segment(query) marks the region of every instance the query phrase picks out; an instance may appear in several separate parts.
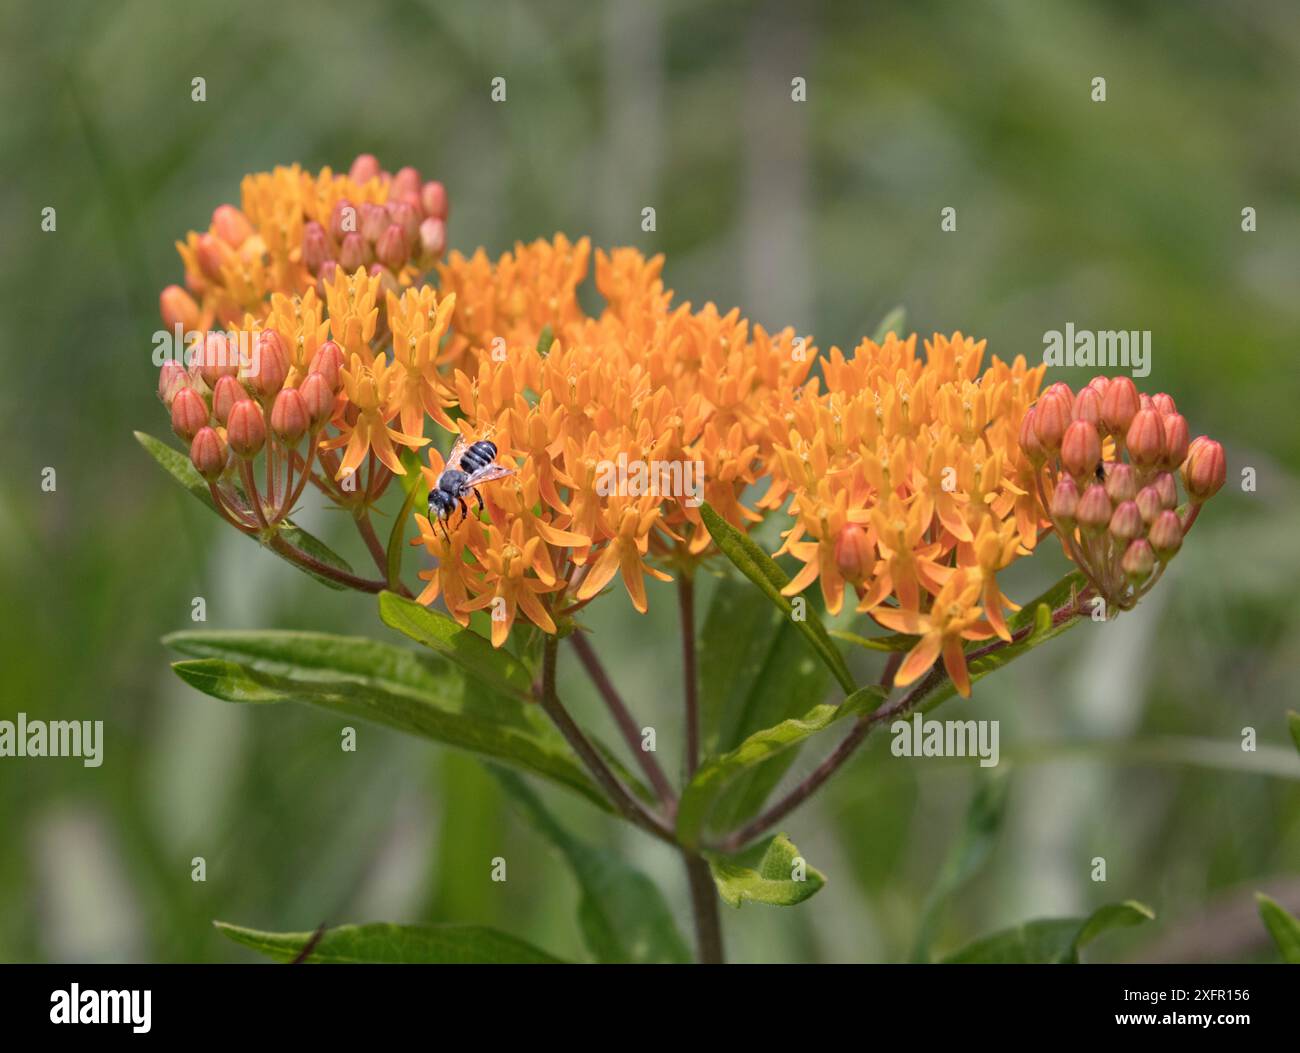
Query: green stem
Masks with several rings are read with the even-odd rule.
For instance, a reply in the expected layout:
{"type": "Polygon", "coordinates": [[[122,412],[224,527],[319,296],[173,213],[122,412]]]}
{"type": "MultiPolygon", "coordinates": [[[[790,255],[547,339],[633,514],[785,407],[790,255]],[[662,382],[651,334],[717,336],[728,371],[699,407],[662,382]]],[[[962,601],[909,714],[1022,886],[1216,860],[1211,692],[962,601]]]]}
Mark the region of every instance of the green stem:
{"type": "Polygon", "coordinates": [[[683,857],[686,867],[691,896],[696,934],[698,959],[701,964],[723,964],[725,960],[718,907],[718,893],[708,863],[699,855],[683,850],[683,857]]]}

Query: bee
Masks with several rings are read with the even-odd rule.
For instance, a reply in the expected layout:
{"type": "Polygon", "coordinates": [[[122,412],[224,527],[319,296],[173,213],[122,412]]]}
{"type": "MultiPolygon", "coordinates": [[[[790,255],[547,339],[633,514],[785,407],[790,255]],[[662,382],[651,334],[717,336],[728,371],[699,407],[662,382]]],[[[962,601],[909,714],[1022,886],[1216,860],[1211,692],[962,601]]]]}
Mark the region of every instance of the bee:
{"type": "Polygon", "coordinates": [[[1104,484],[1106,480],[1105,462],[1100,460],[1099,460],[1095,468],[1095,477],[1098,483],[1104,484]]]}
{"type": "Polygon", "coordinates": [[[463,435],[458,437],[447,457],[445,467],[428,498],[428,513],[431,521],[437,520],[442,526],[445,538],[450,539],[446,523],[458,507],[464,517],[470,516],[465,497],[472,493],[480,511],[485,507],[477,488],[486,483],[513,474],[513,470],[494,463],[498,450],[496,444],[485,438],[468,444],[463,435]]]}

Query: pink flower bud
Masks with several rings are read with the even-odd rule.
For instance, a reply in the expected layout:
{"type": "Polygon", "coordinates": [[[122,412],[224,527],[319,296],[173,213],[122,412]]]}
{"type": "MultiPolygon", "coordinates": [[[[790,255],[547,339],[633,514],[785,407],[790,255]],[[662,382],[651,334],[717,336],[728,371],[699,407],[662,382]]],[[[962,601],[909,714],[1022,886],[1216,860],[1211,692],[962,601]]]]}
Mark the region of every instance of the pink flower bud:
{"type": "Polygon", "coordinates": [[[1164,430],[1160,416],[1152,409],[1141,409],[1133,418],[1127,431],[1126,443],[1132,462],[1141,467],[1154,465],[1160,461],[1164,455],[1165,441],[1164,430]]]}
{"type": "Polygon", "coordinates": [[[1075,513],[1080,527],[1086,531],[1099,532],[1108,526],[1113,512],[1111,503],[1102,485],[1095,483],[1088,487],[1080,499],[1075,513]]]}
{"type": "Polygon", "coordinates": [[[1135,501],[1144,522],[1151,524],[1164,509],[1158,490],[1153,486],[1149,485],[1141,489],[1136,496],[1135,501]]]}
{"type": "Polygon", "coordinates": [[[1087,387],[1097,392],[1098,396],[1104,399],[1106,392],[1110,382],[1109,378],[1103,375],[1097,375],[1090,380],[1087,387]]]}
{"type": "Polygon", "coordinates": [[[390,190],[390,199],[400,199],[410,195],[418,196],[421,189],[421,177],[417,168],[407,166],[400,169],[393,178],[390,190]]]}
{"type": "Polygon", "coordinates": [[[229,204],[218,206],[213,214],[211,227],[218,237],[232,248],[239,249],[252,233],[251,224],[240,210],[229,204]]]}
{"type": "Polygon", "coordinates": [[[261,450],[265,442],[265,423],[263,409],[250,398],[235,403],[230,412],[227,427],[227,437],[230,447],[241,457],[251,459],[261,450]]]}
{"type": "Polygon", "coordinates": [[[854,583],[860,583],[870,577],[875,565],[874,551],[865,530],[858,524],[848,523],[841,529],[835,544],[835,556],[837,568],[845,579],[854,583]]]}
{"type": "Polygon", "coordinates": [[[160,314],[166,326],[171,330],[180,325],[183,331],[192,331],[198,328],[200,320],[200,309],[190,294],[179,286],[173,284],[166,287],[160,295],[160,314]]]}
{"type": "Polygon", "coordinates": [[[318,222],[310,221],[304,226],[302,251],[304,264],[313,275],[317,274],[324,263],[330,258],[332,249],[325,229],[318,222]]]}
{"type": "Polygon", "coordinates": [[[188,372],[175,360],[168,359],[163,364],[160,370],[158,389],[159,397],[169,409],[178,390],[189,385],[188,372]]]}
{"type": "Polygon", "coordinates": [[[1161,512],[1150,528],[1149,541],[1156,556],[1162,561],[1167,561],[1175,555],[1181,546],[1183,538],[1183,528],[1177,513],[1171,510],[1166,510],[1161,512]]]}
{"type": "Polygon", "coordinates": [[[1051,396],[1064,398],[1068,409],[1073,409],[1074,393],[1067,383],[1059,381],[1050,385],[1043,393],[1043,397],[1051,396]]]}
{"type": "Polygon", "coordinates": [[[443,184],[438,181],[428,181],[423,184],[420,194],[421,207],[426,216],[446,220],[449,213],[449,204],[447,192],[443,184]]]}
{"type": "Polygon", "coordinates": [[[322,375],[330,389],[331,395],[336,394],[341,386],[341,380],[340,371],[345,362],[340,346],[332,340],[326,340],[316,351],[309,365],[309,373],[318,373],[322,375]]]}
{"type": "Polygon", "coordinates": [[[419,237],[422,254],[427,257],[440,258],[445,248],[446,242],[446,232],[444,220],[436,218],[428,218],[421,223],[419,229],[419,237]]]}
{"type": "Polygon", "coordinates": [[[390,292],[396,295],[400,295],[401,287],[394,273],[381,263],[374,263],[369,267],[368,272],[371,277],[380,277],[380,288],[386,292],[390,292]]]}
{"type": "Polygon", "coordinates": [[[299,389],[310,419],[311,426],[317,426],[329,419],[333,412],[336,396],[335,392],[324,374],[313,372],[308,375],[299,389]]]}
{"type": "Polygon", "coordinates": [[[377,177],[381,174],[380,164],[373,154],[360,154],[353,162],[349,171],[349,177],[355,182],[363,184],[377,177]]]}
{"type": "Polygon", "coordinates": [[[418,236],[419,227],[422,219],[418,210],[408,203],[400,201],[391,203],[386,208],[391,221],[399,226],[404,236],[409,243],[414,243],[418,236]]]}
{"type": "Polygon", "coordinates": [[[367,265],[367,245],[360,233],[348,233],[343,238],[338,259],[338,264],[346,273],[350,274],[367,265]]]}
{"type": "Polygon", "coordinates": [[[303,396],[298,390],[291,388],[284,388],[277,395],[271,411],[271,425],[273,433],[288,446],[292,448],[311,426],[311,415],[303,396]]]}
{"type": "Polygon", "coordinates": [[[1152,396],[1152,406],[1162,417],[1177,414],[1177,408],[1174,399],[1166,393],[1162,392],[1152,396]]]}
{"type": "Polygon", "coordinates": [[[1057,451],[1070,421],[1070,407],[1064,395],[1054,394],[1050,388],[1039,401],[1034,411],[1034,425],[1035,433],[1045,451],[1052,453],[1057,451]]]}
{"type": "Polygon", "coordinates": [[[1066,429],[1061,445],[1061,461],[1066,470],[1075,477],[1081,478],[1094,472],[1101,459],[1101,442],[1096,427],[1084,420],[1075,420],[1066,429]]]}
{"type": "Polygon", "coordinates": [[[1121,562],[1121,568],[1130,582],[1135,586],[1140,585],[1148,579],[1154,568],[1154,553],[1149,543],[1143,539],[1137,539],[1130,543],[1121,562]]]}
{"type": "Polygon", "coordinates": [[[332,207],[329,228],[329,233],[336,242],[341,242],[347,234],[356,232],[359,218],[355,206],[346,199],[341,199],[332,207]]]}
{"type": "Polygon", "coordinates": [[[193,387],[183,387],[176,392],[171,405],[171,421],[173,430],[183,441],[190,442],[197,432],[208,424],[209,418],[208,408],[202,396],[193,387]]]}
{"type": "Polygon", "coordinates": [[[1137,505],[1134,501],[1127,501],[1118,505],[1111,518],[1109,525],[1109,530],[1112,536],[1120,541],[1127,542],[1136,538],[1143,533],[1144,523],[1137,505]]]}
{"type": "Polygon", "coordinates": [[[1137,477],[1131,465],[1121,462],[1115,462],[1110,464],[1107,470],[1105,484],[1107,494],[1113,502],[1120,503],[1133,500],[1137,493],[1137,477]]]}
{"type": "Polygon", "coordinates": [[[1121,376],[1110,379],[1102,400],[1102,419],[1113,434],[1117,436],[1125,434],[1139,409],[1139,399],[1136,387],[1130,378],[1121,376]]]}
{"type": "Polygon", "coordinates": [[[361,205],[361,219],[360,232],[365,239],[372,243],[377,243],[391,222],[388,211],[382,205],[368,202],[361,205]]]}
{"type": "Polygon", "coordinates": [[[1164,453],[1162,460],[1163,466],[1170,469],[1177,469],[1186,458],[1189,446],[1189,434],[1186,419],[1177,413],[1163,415],[1162,423],[1165,436],[1164,453]]]}
{"type": "Polygon", "coordinates": [[[1172,474],[1164,471],[1156,477],[1152,484],[1158,495],[1163,509],[1172,509],[1177,505],[1178,499],[1176,483],[1172,474]]]}
{"type": "Polygon", "coordinates": [[[228,458],[228,447],[226,441],[217,430],[209,426],[205,426],[198,431],[193,438],[190,448],[191,461],[202,477],[210,482],[215,482],[225,470],[228,458]]]}
{"type": "Polygon", "coordinates": [[[1052,519],[1067,530],[1073,528],[1080,498],[1077,486],[1071,476],[1063,476],[1058,482],[1051,499],[1050,515],[1052,519]]]}
{"type": "Polygon", "coordinates": [[[223,257],[218,239],[211,234],[205,233],[198,236],[196,248],[196,256],[200,269],[207,278],[213,281],[221,281],[221,268],[223,257]]]}
{"type": "Polygon", "coordinates": [[[193,364],[198,367],[199,374],[210,389],[214,388],[219,377],[226,375],[236,375],[239,370],[238,353],[230,348],[226,333],[219,331],[208,331],[194,351],[193,364]]]}
{"type": "Polygon", "coordinates": [[[1078,395],[1075,400],[1072,413],[1075,421],[1085,421],[1099,429],[1102,427],[1101,420],[1101,394],[1094,387],[1085,387],[1078,395]]]}
{"type": "Polygon", "coordinates": [[[1187,459],[1183,466],[1184,483],[1191,501],[1196,505],[1210,499],[1223,485],[1226,478],[1226,461],[1222,445],[1203,436],[1190,445],[1187,459]]]}
{"type": "Polygon", "coordinates": [[[1143,410],[1154,410],[1154,405],[1151,395],[1142,392],[1139,396],[1139,412],[1143,410]]]}
{"type": "Polygon", "coordinates": [[[1029,459],[1030,463],[1036,467],[1042,464],[1046,456],[1037,437],[1034,425],[1035,410],[1032,406],[1023,416],[1019,433],[1019,445],[1029,459]]]}
{"type": "Polygon", "coordinates": [[[375,254],[379,263],[394,271],[399,271],[407,260],[407,240],[402,227],[394,222],[386,229],[376,246],[375,254]]]}
{"type": "Polygon", "coordinates": [[[224,426],[228,423],[229,414],[235,403],[247,399],[248,395],[236,377],[227,375],[219,378],[213,391],[212,400],[212,407],[213,415],[220,424],[224,426]]]}
{"type": "Polygon", "coordinates": [[[251,383],[252,389],[265,399],[274,396],[283,386],[289,372],[289,358],[282,339],[276,330],[266,329],[258,333],[256,355],[256,371],[251,383]]]}

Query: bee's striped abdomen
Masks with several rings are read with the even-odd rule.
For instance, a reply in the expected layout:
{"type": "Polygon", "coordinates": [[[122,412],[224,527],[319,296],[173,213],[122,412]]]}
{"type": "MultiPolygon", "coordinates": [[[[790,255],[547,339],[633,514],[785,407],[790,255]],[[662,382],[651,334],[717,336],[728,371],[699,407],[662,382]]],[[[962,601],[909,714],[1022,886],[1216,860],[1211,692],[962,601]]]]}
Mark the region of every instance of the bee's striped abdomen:
{"type": "Polygon", "coordinates": [[[472,473],[490,464],[495,458],[497,451],[495,444],[488,440],[480,440],[469,446],[461,457],[460,464],[463,470],[472,473]]]}

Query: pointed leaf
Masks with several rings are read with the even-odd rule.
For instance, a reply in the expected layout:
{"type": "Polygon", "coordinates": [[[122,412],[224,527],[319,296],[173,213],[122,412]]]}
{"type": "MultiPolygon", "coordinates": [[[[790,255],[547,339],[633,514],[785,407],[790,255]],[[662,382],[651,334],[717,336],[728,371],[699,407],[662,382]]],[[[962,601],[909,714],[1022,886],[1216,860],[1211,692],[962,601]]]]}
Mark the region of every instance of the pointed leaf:
{"type": "Polygon", "coordinates": [[[878,325],[872,339],[875,344],[882,344],[891,331],[901,338],[903,334],[903,328],[906,323],[907,312],[903,305],[897,305],[884,316],[878,325]]]}
{"type": "Polygon", "coordinates": [[[600,963],[687,963],[692,958],[678,931],[673,916],[656,885],[649,878],[614,855],[573,837],[562,827],[520,776],[493,766],[494,773],[528,819],[566,858],[582,890],[578,917],[587,947],[600,963]]]}
{"type": "Polygon", "coordinates": [[[750,868],[728,859],[710,859],[709,863],[720,895],[728,905],[738,908],[746,901],[785,906],[798,904],[811,897],[825,885],[826,876],[805,862],[796,848],[783,833],[771,839],[756,868],[750,868]],[[802,870],[802,879],[796,879],[797,870],[802,870]]]}
{"type": "MultiPolygon", "coordinates": [[[[410,926],[381,923],[328,928],[303,961],[310,963],[340,964],[353,963],[424,964],[563,964],[560,960],[533,946],[508,934],[484,926],[452,924],[429,926],[410,926]]],[[[279,962],[293,962],[316,936],[313,932],[283,933],[260,931],[215,920],[214,926],[230,940],[260,952],[279,962]]]]}
{"type": "Polygon", "coordinates": [[[1273,899],[1262,893],[1257,893],[1256,898],[1261,918],[1277,946],[1285,963],[1300,964],[1300,922],[1273,899]]]}
{"type": "Polygon", "coordinates": [[[914,635],[902,634],[891,634],[878,637],[865,637],[851,632],[840,630],[829,630],[830,636],[866,649],[885,652],[906,651],[911,649],[917,641],[918,637],[914,635]]]}
{"type": "Polygon", "coordinates": [[[1076,964],[1079,960],[1079,951],[1099,935],[1111,929],[1136,925],[1154,918],[1154,913],[1143,904],[1131,900],[1103,906],[1086,918],[1054,919],[1035,920],[979,939],[944,959],[947,964],[972,963],[1021,964],[1076,964]]]}
{"type": "Polygon", "coordinates": [[[813,649],[825,663],[845,691],[853,692],[855,685],[842,656],[819,618],[811,617],[794,620],[792,602],[780,593],[790,580],[781,567],[747,535],[733,527],[705,502],[700,506],[700,513],[710,535],[724,555],[775,604],[806,638],[813,649]]]}

